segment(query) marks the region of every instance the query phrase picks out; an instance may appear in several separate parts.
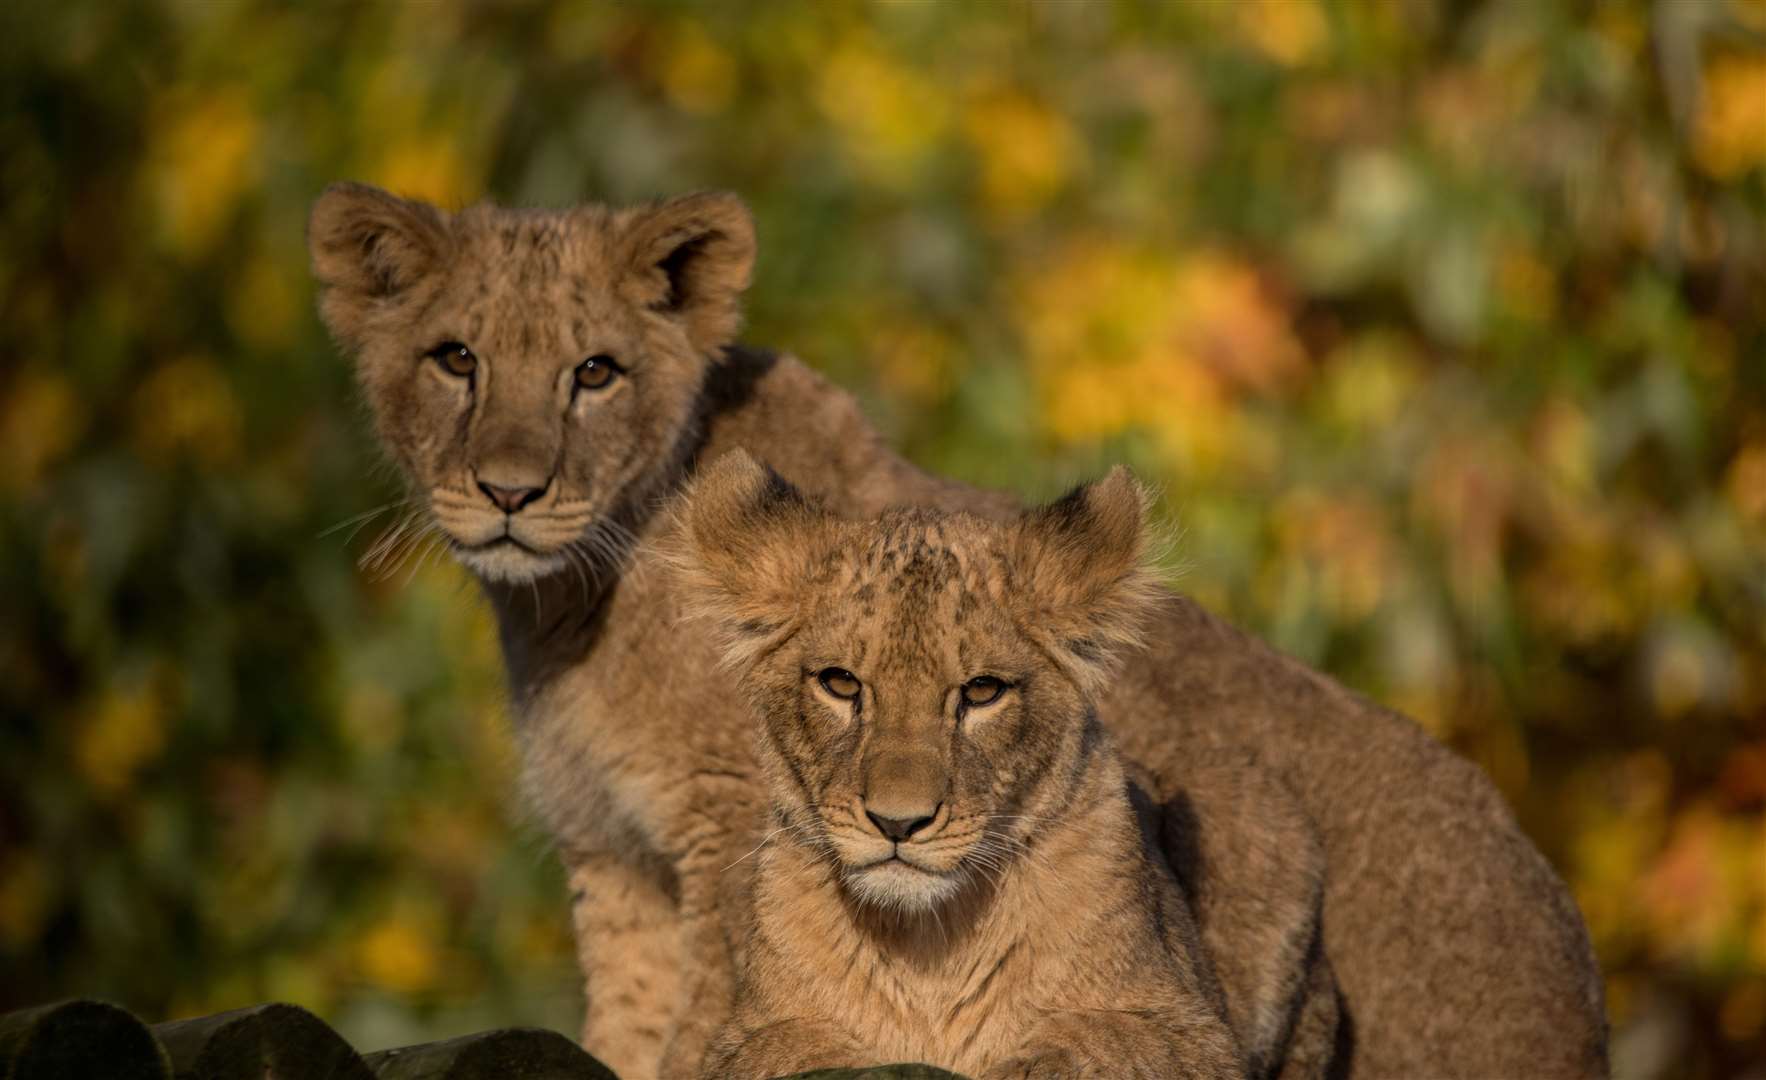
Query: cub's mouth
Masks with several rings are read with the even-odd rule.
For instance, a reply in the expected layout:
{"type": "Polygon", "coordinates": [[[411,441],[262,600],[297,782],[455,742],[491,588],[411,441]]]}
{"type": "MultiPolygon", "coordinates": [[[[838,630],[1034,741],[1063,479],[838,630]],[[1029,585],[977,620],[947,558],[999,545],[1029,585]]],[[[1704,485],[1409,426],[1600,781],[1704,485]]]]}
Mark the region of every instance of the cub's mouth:
{"type": "Polygon", "coordinates": [[[888,867],[897,867],[914,872],[932,875],[941,875],[945,872],[928,866],[898,851],[854,868],[853,872],[860,873],[888,867]]]}
{"type": "Polygon", "coordinates": [[[540,488],[510,489],[478,484],[489,498],[470,497],[455,489],[440,486],[430,492],[428,503],[433,523],[446,540],[449,555],[488,582],[526,585],[538,579],[566,573],[582,578],[585,586],[602,578],[602,569],[617,562],[636,539],[629,529],[597,510],[593,500],[573,497],[565,501],[556,491],[547,499],[540,488]]]}
{"type": "Polygon", "coordinates": [[[554,573],[567,567],[567,559],[561,552],[544,550],[521,538],[505,527],[501,534],[482,539],[468,541],[450,533],[448,538],[450,551],[458,561],[488,581],[519,584],[554,573]]]}
{"type": "Polygon", "coordinates": [[[956,893],[962,884],[962,877],[952,870],[941,870],[924,865],[899,851],[861,866],[849,868],[845,876],[848,888],[861,899],[880,907],[909,912],[926,911],[938,906],[956,893]]]}
{"type": "Polygon", "coordinates": [[[546,553],[537,550],[510,533],[506,532],[503,535],[477,543],[467,543],[450,537],[453,549],[458,554],[489,551],[504,547],[511,547],[537,557],[546,557],[546,553]]]}

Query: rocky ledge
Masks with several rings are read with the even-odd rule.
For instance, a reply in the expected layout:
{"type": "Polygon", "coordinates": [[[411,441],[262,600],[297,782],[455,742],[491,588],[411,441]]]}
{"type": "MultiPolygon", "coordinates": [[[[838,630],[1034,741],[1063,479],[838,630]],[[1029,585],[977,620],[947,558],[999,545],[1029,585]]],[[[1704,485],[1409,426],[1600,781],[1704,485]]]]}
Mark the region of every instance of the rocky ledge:
{"type": "MultiPolygon", "coordinates": [[[[0,1015],[0,1080],[466,1080],[619,1080],[611,1070],[559,1032],[528,1028],[499,1029],[448,1040],[363,1054],[312,1013],[292,1004],[264,1004],[198,1018],[148,1025],[120,1007],[97,1001],[75,1000],[0,1015]]],[[[953,1074],[924,1065],[896,1065],[873,1068],[817,1070],[787,1080],[962,1080],[953,1074]]]]}

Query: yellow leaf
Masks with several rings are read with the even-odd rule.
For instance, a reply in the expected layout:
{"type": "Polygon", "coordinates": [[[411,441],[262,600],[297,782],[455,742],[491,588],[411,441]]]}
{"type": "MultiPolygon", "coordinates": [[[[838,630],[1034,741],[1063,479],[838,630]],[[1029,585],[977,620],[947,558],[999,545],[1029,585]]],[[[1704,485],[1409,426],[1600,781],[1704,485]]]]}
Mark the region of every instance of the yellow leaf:
{"type": "Polygon", "coordinates": [[[1385,570],[1392,563],[1390,539],[1379,508],[1371,499],[1357,493],[1329,496],[1300,487],[1279,500],[1271,512],[1276,532],[1285,549],[1299,556],[1317,576],[1318,600],[1339,622],[1351,622],[1366,617],[1377,608],[1385,592],[1385,570]]]}
{"type": "Polygon", "coordinates": [[[1045,428],[1064,441],[1094,440],[1134,429],[1149,431],[1173,465],[1198,475],[1226,466],[1251,474],[1267,467],[1277,454],[1277,439],[1234,406],[1235,391],[1270,392],[1289,384],[1305,370],[1303,352],[1290,330],[1285,311],[1263,291],[1252,268],[1228,253],[1200,252],[1179,259],[1105,238],[1080,238],[1038,260],[1015,289],[1045,428]]]}
{"type": "Polygon", "coordinates": [[[160,221],[168,242],[183,257],[193,260],[206,255],[219,239],[219,233],[244,191],[258,181],[259,119],[246,103],[246,88],[238,86],[210,86],[184,89],[169,96],[159,108],[155,185],[160,221]]]}
{"type": "Polygon", "coordinates": [[[28,851],[17,851],[0,872],[0,941],[11,950],[17,950],[33,942],[41,932],[50,897],[50,878],[43,857],[28,851]]]}
{"type": "Polygon", "coordinates": [[[1704,965],[1747,948],[1749,936],[1766,896],[1760,895],[1757,870],[1763,833],[1757,823],[1718,813],[1711,804],[1700,801],[1678,814],[1668,842],[1638,883],[1654,952],[1659,956],[1704,965]]]}
{"type": "Polygon", "coordinates": [[[816,103],[837,128],[846,153],[874,179],[889,185],[905,185],[949,126],[947,92],[861,38],[851,38],[834,47],[822,63],[814,90],[816,103]]]}
{"type": "Polygon", "coordinates": [[[75,737],[74,754],[81,773],[94,789],[106,796],[119,795],[129,787],[136,772],[159,754],[165,744],[166,734],[163,712],[157,699],[147,686],[121,691],[107,690],[95,709],[80,723],[75,737]]]}
{"type": "Polygon", "coordinates": [[[148,455],[163,458],[184,454],[212,467],[235,461],[240,451],[243,422],[240,405],[227,377],[208,357],[190,356],[160,366],[137,388],[134,400],[135,441],[148,455]]]}
{"type": "Polygon", "coordinates": [[[1725,484],[1731,502],[1742,517],[1758,526],[1766,526],[1766,438],[1743,445],[1729,465],[1725,484]]]}
{"type": "Polygon", "coordinates": [[[686,111],[702,114],[721,113],[728,107],[737,89],[739,73],[735,61],[696,23],[684,23],[669,43],[661,64],[662,88],[673,103],[686,111]]]}
{"type": "Polygon", "coordinates": [[[1708,174],[1719,179],[1733,179],[1766,161],[1766,53],[1745,54],[1719,53],[1708,62],[1703,73],[1702,103],[1696,122],[1693,140],[1696,160],[1708,174]]]}
{"type": "Polygon", "coordinates": [[[1519,244],[1507,246],[1499,255],[1496,270],[1497,288],[1509,311],[1517,317],[1532,322],[1548,322],[1555,314],[1557,285],[1554,272],[1540,257],[1527,247],[1519,244]]]}
{"type": "Polygon", "coordinates": [[[1328,44],[1330,29],[1324,13],[1315,0],[1237,0],[1236,8],[1241,36],[1256,49],[1272,60],[1285,66],[1298,66],[1319,56],[1328,44]]]}
{"type": "Polygon", "coordinates": [[[461,206],[477,196],[477,176],[466,169],[454,135],[443,133],[414,133],[394,140],[387,146],[371,173],[377,183],[391,191],[445,206],[461,206]]]}
{"type": "Polygon", "coordinates": [[[876,358],[882,380],[891,389],[905,398],[921,404],[934,403],[950,389],[956,348],[948,335],[930,326],[910,322],[885,325],[876,349],[876,358]]]}
{"type": "Polygon", "coordinates": [[[404,720],[398,700],[382,686],[375,683],[352,685],[345,694],[339,717],[340,728],[345,737],[366,756],[388,753],[395,747],[404,730],[404,720]]]}
{"type": "Polygon", "coordinates": [[[27,373],[14,383],[0,407],[0,459],[7,464],[0,471],[0,485],[15,492],[29,492],[82,435],[88,410],[81,407],[76,391],[66,378],[58,374],[27,373]]]}
{"type": "Polygon", "coordinates": [[[1321,367],[1329,380],[1320,392],[1337,422],[1356,431],[1379,432],[1394,421],[1411,400],[1418,380],[1418,365],[1410,349],[1401,341],[1387,335],[1372,335],[1334,351],[1321,367]]]}
{"type": "Polygon", "coordinates": [[[983,204],[1000,218],[1019,219],[1042,207],[1059,192],[1065,181],[1075,172],[1083,156],[1083,145],[1067,121],[1044,105],[1016,91],[983,94],[970,104],[964,115],[964,131],[980,158],[983,204]]]}
{"type": "Polygon", "coordinates": [[[297,299],[297,291],[289,279],[289,266],[260,254],[249,262],[242,273],[236,276],[228,290],[226,313],[229,325],[242,341],[261,350],[268,351],[284,347],[292,342],[298,320],[304,316],[297,299]]]}
{"type": "Polygon", "coordinates": [[[1220,252],[1200,252],[1183,261],[1176,272],[1171,303],[1172,331],[1183,343],[1184,349],[1204,361],[1230,384],[1259,393],[1270,393],[1297,379],[1304,373],[1304,354],[1289,325],[1287,315],[1266,293],[1254,269],[1239,258],[1220,252]]]}
{"type": "Polygon", "coordinates": [[[415,993],[433,987],[441,965],[436,951],[428,938],[406,918],[396,914],[384,919],[371,928],[358,943],[358,960],[367,979],[381,987],[400,993],[415,993]]]}
{"type": "Polygon", "coordinates": [[[1542,466],[1545,476],[1568,493],[1587,496],[1595,490],[1595,425],[1581,405],[1567,395],[1546,400],[1533,418],[1530,442],[1531,457],[1542,466]]]}

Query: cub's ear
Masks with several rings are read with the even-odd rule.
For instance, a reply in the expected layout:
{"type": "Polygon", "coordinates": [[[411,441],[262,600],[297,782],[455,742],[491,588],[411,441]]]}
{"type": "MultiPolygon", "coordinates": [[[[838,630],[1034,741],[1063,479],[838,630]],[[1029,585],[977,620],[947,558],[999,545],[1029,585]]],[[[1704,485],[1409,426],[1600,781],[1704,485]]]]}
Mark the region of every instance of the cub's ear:
{"type": "Polygon", "coordinates": [[[741,664],[793,630],[820,569],[836,540],[837,519],[775,472],[738,448],[722,456],[692,482],[680,505],[674,539],[667,548],[688,613],[710,618],[719,627],[730,662],[741,664]]]}
{"type": "Polygon", "coordinates": [[[1117,466],[1103,479],[1078,488],[1053,503],[1025,512],[1013,526],[1011,552],[1013,577],[1010,601],[1018,607],[1026,629],[1043,639],[1043,644],[1087,693],[1098,693],[1121,652],[1140,642],[1141,627],[1163,592],[1150,564],[1149,537],[1144,515],[1152,497],[1125,467],[1117,466]]]}
{"type": "Polygon", "coordinates": [[[673,314],[682,321],[692,345],[703,354],[713,354],[734,340],[741,321],[740,297],[749,285],[756,252],[755,224],[747,207],[737,196],[722,191],[686,195],[626,212],[621,237],[621,292],[637,305],[673,314]]]}
{"type": "Polygon", "coordinates": [[[373,186],[357,183],[336,183],[327,188],[314,205],[308,224],[308,242],[312,273],[323,288],[321,312],[333,335],[346,344],[359,344],[366,325],[386,303],[411,291],[443,265],[451,242],[447,218],[432,205],[400,198],[373,186]]]}

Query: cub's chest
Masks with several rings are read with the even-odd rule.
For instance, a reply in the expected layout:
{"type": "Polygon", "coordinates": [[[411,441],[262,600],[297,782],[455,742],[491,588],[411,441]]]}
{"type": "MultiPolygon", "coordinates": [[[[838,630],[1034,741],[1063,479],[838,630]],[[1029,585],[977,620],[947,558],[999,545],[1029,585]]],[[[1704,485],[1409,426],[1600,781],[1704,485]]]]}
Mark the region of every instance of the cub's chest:
{"type": "Polygon", "coordinates": [[[717,672],[714,655],[693,635],[685,632],[672,642],[623,637],[605,641],[530,701],[523,724],[523,752],[530,793],[551,824],[566,840],[605,848],[609,837],[639,837],[656,853],[678,850],[685,833],[704,828],[706,805],[725,806],[731,824],[758,815],[738,813],[745,806],[759,804],[761,791],[753,756],[753,723],[737,696],[708,675],[717,672]]]}
{"type": "Polygon", "coordinates": [[[836,958],[806,983],[819,984],[811,996],[834,1014],[834,1022],[882,1061],[920,1060],[970,1074],[1011,1055],[1022,1042],[1036,1010],[1036,985],[1019,965],[1024,951],[1009,945],[973,955],[952,955],[935,965],[915,964],[883,956],[836,958]]]}

